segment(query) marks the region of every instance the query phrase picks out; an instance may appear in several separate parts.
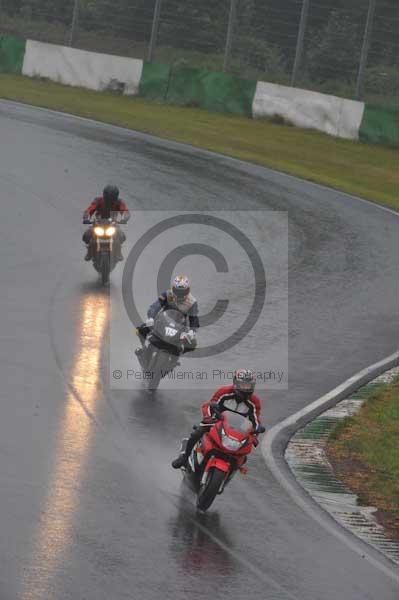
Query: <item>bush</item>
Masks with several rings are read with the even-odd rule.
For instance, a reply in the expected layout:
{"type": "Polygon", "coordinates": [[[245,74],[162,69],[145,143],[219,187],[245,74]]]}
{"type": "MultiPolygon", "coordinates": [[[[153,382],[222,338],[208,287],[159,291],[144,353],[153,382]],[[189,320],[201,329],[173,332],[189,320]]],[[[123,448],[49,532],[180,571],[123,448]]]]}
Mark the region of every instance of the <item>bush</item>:
{"type": "Polygon", "coordinates": [[[389,96],[395,96],[399,97],[399,68],[388,66],[380,65],[378,66],[374,66],[367,69],[365,79],[365,88],[368,94],[379,94],[389,96]]]}
{"type": "Polygon", "coordinates": [[[361,37],[357,26],[353,21],[353,17],[347,16],[338,11],[332,11],[328,23],[318,32],[313,31],[310,36],[311,42],[307,48],[305,61],[308,74],[313,79],[320,82],[339,77],[343,81],[353,81],[359,64],[360,56],[361,37]]]}
{"type": "Polygon", "coordinates": [[[271,81],[277,80],[284,81],[288,79],[286,62],[281,52],[277,47],[255,38],[246,36],[247,37],[240,37],[235,41],[233,49],[233,63],[235,67],[234,71],[238,69],[241,73],[249,69],[255,71],[259,77],[271,81]]]}

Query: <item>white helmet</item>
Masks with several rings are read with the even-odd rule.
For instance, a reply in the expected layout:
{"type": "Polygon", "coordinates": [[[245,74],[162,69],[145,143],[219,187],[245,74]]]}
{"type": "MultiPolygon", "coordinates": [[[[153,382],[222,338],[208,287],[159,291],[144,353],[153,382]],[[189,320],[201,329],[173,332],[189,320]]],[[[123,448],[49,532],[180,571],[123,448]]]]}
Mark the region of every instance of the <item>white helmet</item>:
{"type": "Polygon", "coordinates": [[[190,292],[190,283],[189,278],[183,275],[179,275],[174,278],[172,282],[172,289],[173,293],[178,300],[182,300],[187,297],[190,292]]]}
{"type": "Polygon", "coordinates": [[[239,397],[246,398],[250,396],[254,391],[256,383],[256,379],[255,374],[251,369],[243,368],[239,368],[234,371],[233,378],[233,382],[234,388],[236,392],[239,397]]]}

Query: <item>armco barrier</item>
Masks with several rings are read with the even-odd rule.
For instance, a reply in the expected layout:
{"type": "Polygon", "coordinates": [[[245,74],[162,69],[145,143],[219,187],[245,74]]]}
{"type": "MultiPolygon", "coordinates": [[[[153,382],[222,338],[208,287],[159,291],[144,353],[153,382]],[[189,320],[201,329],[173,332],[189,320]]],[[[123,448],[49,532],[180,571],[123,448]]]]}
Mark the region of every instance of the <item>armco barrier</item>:
{"type": "Polygon", "coordinates": [[[377,106],[370,105],[366,105],[359,133],[360,140],[369,143],[386,145],[399,147],[399,109],[389,109],[377,106]]]}
{"type": "Polygon", "coordinates": [[[4,36],[0,36],[0,73],[13,73],[20,74],[22,70],[22,66],[24,58],[25,52],[26,41],[16,37],[6,35],[4,36]]]}

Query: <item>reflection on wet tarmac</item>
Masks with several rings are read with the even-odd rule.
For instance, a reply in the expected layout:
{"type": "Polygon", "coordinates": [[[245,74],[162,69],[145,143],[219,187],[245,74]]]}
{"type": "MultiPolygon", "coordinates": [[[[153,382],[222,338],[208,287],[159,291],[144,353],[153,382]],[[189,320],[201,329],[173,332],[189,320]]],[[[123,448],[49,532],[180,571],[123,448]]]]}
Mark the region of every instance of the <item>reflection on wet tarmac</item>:
{"type": "Polygon", "coordinates": [[[33,542],[32,553],[33,559],[26,569],[21,597],[25,600],[50,598],[49,589],[52,577],[61,563],[62,557],[69,545],[72,527],[78,506],[80,481],[82,469],[88,454],[92,433],[93,424],[84,413],[77,397],[83,401],[86,408],[91,414],[95,414],[100,376],[100,366],[103,338],[108,319],[109,309],[109,301],[107,295],[98,293],[83,297],[79,327],[79,348],[75,358],[70,377],[70,390],[66,397],[65,410],[60,422],[52,470],[49,483],[47,500],[33,542]]]}
{"type": "Polygon", "coordinates": [[[170,548],[171,554],[186,573],[193,575],[203,574],[224,577],[232,574],[236,568],[234,559],[222,546],[231,547],[232,543],[222,525],[219,513],[213,511],[206,514],[198,514],[193,502],[193,494],[187,485],[183,482],[181,486],[181,493],[176,515],[169,522],[171,543],[170,548]],[[215,538],[221,542],[215,542],[215,538]]]}
{"type": "MultiPolygon", "coordinates": [[[[176,406],[171,403],[170,395],[159,389],[153,396],[146,391],[135,393],[131,401],[129,419],[131,423],[140,422],[140,429],[144,437],[151,433],[152,437],[156,434],[158,438],[168,434],[167,425],[171,420],[171,414],[175,416],[176,406]]],[[[180,441],[177,439],[177,446],[180,441]]]]}

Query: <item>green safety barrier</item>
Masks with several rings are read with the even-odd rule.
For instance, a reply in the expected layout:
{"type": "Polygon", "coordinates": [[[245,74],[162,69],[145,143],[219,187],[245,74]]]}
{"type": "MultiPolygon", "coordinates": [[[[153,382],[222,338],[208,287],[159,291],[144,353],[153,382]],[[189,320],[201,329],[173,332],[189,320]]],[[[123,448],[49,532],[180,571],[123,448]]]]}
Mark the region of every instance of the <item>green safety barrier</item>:
{"type": "Polygon", "coordinates": [[[256,82],[239,78],[233,75],[217,72],[210,72],[204,69],[179,66],[172,67],[158,63],[144,63],[139,90],[139,95],[143,97],[179,105],[204,108],[213,111],[238,114],[252,117],[252,105],[256,87],[256,82]]]}
{"type": "Polygon", "coordinates": [[[399,146],[399,109],[390,109],[374,105],[366,105],[364,111],[363,117],[359,132],[359,140],[369,143],[393,146],[399,146]]]}
{"type": "Polygon", "coordinates": [[[198,106],[213,111],[238,114],[252,117],[252,104],[256,88],[256,82],[239,78],[233,75],[217,72],[211,72],[200,68],[179,67],[172,69],[166,100],[170,103],[187,106],[198,106]]]}
{"type": "Polygon", "coordinates": [[[171,67],[160,63],[152,63],[144,62],[143,69],[139,87],[139,95],[146,98],[154,100],[164,101],[166,97],[168,89],[170,77],[171,67]]]}
{"type": "Polygon", "coordinates": [[[25,54],[26,41],[22,39],[12,36],[4,35],[0,37],[0,72],[7,73],[21,73],[25,54]]]}

